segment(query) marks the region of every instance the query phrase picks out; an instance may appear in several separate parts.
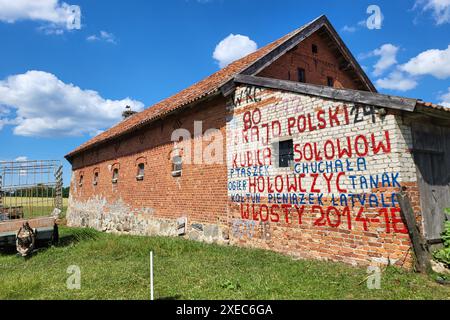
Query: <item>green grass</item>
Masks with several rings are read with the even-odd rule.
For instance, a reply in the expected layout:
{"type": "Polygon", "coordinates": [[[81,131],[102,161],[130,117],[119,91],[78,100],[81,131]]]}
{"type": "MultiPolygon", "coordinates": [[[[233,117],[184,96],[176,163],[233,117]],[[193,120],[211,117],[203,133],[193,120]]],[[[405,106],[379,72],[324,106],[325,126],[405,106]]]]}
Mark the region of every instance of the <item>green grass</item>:
{"type": "MultiPolygon", "coordinates": [[[[24,214],[25,218],[33,218],[38,217],[49,216],[52,212],[54,208],[54,198],[36,197],[3,197],[2,201],[5,208],[12,207],[23,207],[24,214]]],[[[63,197],[63,211],[62,215],[64,216],[67,209],[68,203],[68,199],[63,197]]]]}
{"type": "MultiPolygon", "coordinates": [[[[53,202],[53,198],[39,197],[3,197],[3,202],[5,205],[8,204],[14,205],[16,202],[20,204],[21,203],[30,203],[37,207],[46,206],[48,206],[48,202],[49,203],[53,202]]],[[[63,206],[67,206],[68,202],[68,198],[63,198],[63,206]]]]}
{"type": "Polygon", "coordinates": [[[41,250],[27,260],[12,254],[0,254],[0,300],[5,299],[149,299],[149,251],[153,250],[155,255],[155,294],[158,299],[450,299],[450,288],[439,285],[426,276],[416,274],[390,267],[382,275],[381,290],[368,290],[364,280],[367,276],[366,269],[352,267],[345,264],[314,261],[295,261],[288,257],[267,251],[218,246],[172,238],[119,236],[100,233],[87,229],[75,229],[61,228],[62,239],[59,246],[41,250]],[[67,268],[72,265],[81,267],[81,290],[70,291],[66,288],[67,268]]]}

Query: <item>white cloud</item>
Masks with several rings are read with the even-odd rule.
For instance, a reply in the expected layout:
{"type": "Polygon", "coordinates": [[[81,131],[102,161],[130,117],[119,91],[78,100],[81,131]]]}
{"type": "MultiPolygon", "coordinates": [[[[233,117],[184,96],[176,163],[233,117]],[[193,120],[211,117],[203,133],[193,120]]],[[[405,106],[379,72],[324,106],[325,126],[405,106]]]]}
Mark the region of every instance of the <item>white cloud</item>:
{"type": "Polygon", "coordinates": [[[20,156],[18,157],[13,161],[20,161],[18,162],[23,161],[28,161],[28,157],[24,156],[20,156]]]}
{"type": "Polygon", "coordinates": [[[60,28],[56,27],[52,25],[46,25],[48,26],[43,26],[38,28],[38,30],[48,35],[60,35],[64,34],[64,30],[60,28]]]}
{"type": "Polygon", "coordinates": [[[376,56],[380,57],[378,61],[374,66],[374,70],[373,74],[376,76],[380,76],[388,69],[393,66],[397,63],[397,54],[400,48],[390,43],[382,45],[379,49],[374,50],[371,54],[372,56],[376,56]]]}
{"type": "Polygon", "coordinates": [[[0,129],[1,131],[3,127],[7,125],[12,125],[16,124],[16,123],[15,119],[7,118],[6,115],[11,110],[7,110],[6,107],[1,105],[1,101],[0,104],[0,116],[3,111],[4,113],[3,117],[0,117],[0,129]],[[3,109],[5,110],[2,110],[3,109]]]}
{"type": "MultiPolygon", "coordinates": [[[[446,79],[450,77],[450,44],[446,50],[432,49],[428,50],[421,53],[407,62],[401,65],[397,64],[397,55],[399,48],[391,44],[385,44],[380,48],[373,51],[368,54],[360,55],[361,59],[373,56],[381,56],[374,68],[374,75],[380,76],[388,69],[395,66],[395,69],[387,76],[376,81],[376,85],[381,88],[400,91],[407,91],[417,87],[420,76],[431,75],[439,79],[446,79]]],[[[443,96],[444,103],[448,103],[449,94],[443,96]]]]}
{"type": "Polygon", "coordinates": [[[367,20],[361,20],[356,24],[360,27],[367,27],[367,20]]]}
{"type": "Polygon", "coordinates": [[[59,0],[0,0],[0,21],[8,23],[15,23],[16,21],[27,20],[46,22],[48,24],[39,28],[47,33],[60,34],[64,32],[64,30],[77,30],[81,29],[81,8],[77,5],[70,5],[64,2],[60,2],[59,0]]]}
{"type": "Polygon", "coordinates": [[[369,19],[363,20],[358,21],[355,25],[344,25],[344,27],[340,30],[343,32],[353,33],[359,30],[360,29],[365,29],[372,30],[374,26],[372,26],[374,22],[375,22],[379,23],[374,25],[378,28],[376,29],[381,29],[384,18],[383,14],[380,11],[380,15],[379,20],[375,21],[374,19],[373,22],[369,19]]]}
{"type": "Polygon", "coordinates": [[[88,37],[87,36],[87,40],[92,42],[97,41],[104,41],[109,43],[116,44],[116,38],[114,35],[114,34],[106,32],[107,31],[100,31],[99,35],[92,35],[88,37]]]}
{"type": "Polygon", "coordinates": [[[257,50],[257,44],[247,36],[230,34],[229,36],[224,39],[217,45],[213,54],[213,58],[218,62],[221,68],[225,67],[232,62],[241,58],[257,50]]]}
{"type": "Polygon", "coordinates": [[[420,7],[425,11],[433,11],[433,16],[435,20],[437,25],[445,24],[446,23],[450,23],[450,0],[417,0],[415,4],[415,8],[420,7]]]}
{"type": "Polygon", "coordinates": [[[394,70],[396,71],[391,72],[387,77],[376,80],[376,85],[380,88],[385,89],[401,91],[407,91],[413,89],[418,85],[417,81],[406,74],[398,70],[394,70]]]}
{"type": "Polygon", "coordinates": [[[0,104],[0,116],[4,116],[9,114],[10,112],[10,110],[9,110],[4,107],[3,108],[0,104]]]}
{"type": "Polygon", "coordinates": [[[450,108],[450,88],[449,86],[447,93],[444,94],[440,96],[441,102],[440,100],[439,104],[444,106],[450,108]]]}
{"type": "Polygon", "coordinates": [[[5,119],[0,119],[0,129],[1,131],[6,124],[7,126],[7,120],[5,119]]]}
{"type": "Polygon", "coordinates": [[[0,21],[8,23],[15,23],[16,21],[27,20],[46,22],[48,24],[40,28],[47,33],[59,34],[66,30],[76,30],[81,29],[81,8],[77,5],[70,5],[64,2],[60,2],[59,0],[0,0],[0,21]]]}
{"type": "Polygon", "coordinates": [[[356,31],[356,27],[352,26],[345,25],[341,30],[343,32],[354,33],[356,31]]]}
{"type": "Polygon", "coordinates": [[[87,134],[93,135],[103,129],[107,128],[120,121],[122,113],[126,105],[130,105],[135,111],[143,111],[144,105],[140,102],[128,98],[121,100],[111,100],[102,98],[97,91],[84,90],[72,84],[66,84],[50,73],[39,71],[29,71],[23,74],[13,75],[0,82],[0,107],[10,109],[14,115],[0,121],[5,121],[10,125],[14,125],[14,134],[22,136],[42,136],[46,137],[69,136],[77,136],[87,134]]]}
{"type": "Polygon", "coordinates": [[[428,50],[421,53],[417,56],[413,58],[408,62],[400,67],[402,71],[403,70],[413,75],[432,75],[439,79],[445,79],[450,77],[450,44],[447,49],[443,50],[435,49],[428,50]]]}

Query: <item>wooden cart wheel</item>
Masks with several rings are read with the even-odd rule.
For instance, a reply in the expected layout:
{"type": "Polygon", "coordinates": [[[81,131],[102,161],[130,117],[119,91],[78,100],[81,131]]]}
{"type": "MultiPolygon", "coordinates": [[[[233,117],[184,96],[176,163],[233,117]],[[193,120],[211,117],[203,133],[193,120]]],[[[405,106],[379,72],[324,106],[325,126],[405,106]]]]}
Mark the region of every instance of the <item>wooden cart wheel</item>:
{"type": "Polygon", "coordinates": [[[29,255],[33,250],[35,246],[36,236],[35,232],[33,230],[29,225],[27,221],[20,229],[18,233],[17,232],[16,244],[16,248],[18,253],[23,257],[25,257],[29,255]]]}

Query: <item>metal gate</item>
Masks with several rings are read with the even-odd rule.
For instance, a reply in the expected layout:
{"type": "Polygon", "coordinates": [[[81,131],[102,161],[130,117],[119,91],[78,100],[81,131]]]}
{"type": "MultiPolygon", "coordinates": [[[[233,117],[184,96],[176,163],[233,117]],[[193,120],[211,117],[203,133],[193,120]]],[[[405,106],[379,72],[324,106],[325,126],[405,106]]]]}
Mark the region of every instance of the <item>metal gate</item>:
{"type": "Polygon", "coordinates": [[[62,188],[63,186],[62,175],[62,167],[60,161],[46,160],[41,160],[37,161],[26,161],[0,162],[0,222],[21,219],[27,219],[50,216],[56,209],[63,210],[62,188]]]}

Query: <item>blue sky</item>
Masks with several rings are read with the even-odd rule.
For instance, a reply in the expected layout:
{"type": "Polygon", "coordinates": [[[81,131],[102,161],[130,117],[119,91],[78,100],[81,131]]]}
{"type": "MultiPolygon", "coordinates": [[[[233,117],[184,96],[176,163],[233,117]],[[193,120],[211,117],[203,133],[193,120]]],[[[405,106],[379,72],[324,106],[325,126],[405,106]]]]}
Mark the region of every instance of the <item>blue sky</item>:
{"type": "Polygon", "coordinates": [[[120,120],[120,112],[127,103],[135,109],[141,110],[211,74],[230,61],[280,37],[322,14],[326,14],[378,88],[380,92],[418,98],[438,103],[450,103],[450,0],[357,1],[353,0],[328,1],[260,0],[176,0],[157,1],[137,0],[66,0],[67,4],[58,0],[0,0],[0,160],[13,160],[19,157],[31,159],[59,159],[65,163],[65,182],[70,182],[70,166],[62,157],[67,153],[94,135],[120,120]],[[378,5],[384,18],[380,29],[369,29],[366,24],[368,5],[378,5]]]}

